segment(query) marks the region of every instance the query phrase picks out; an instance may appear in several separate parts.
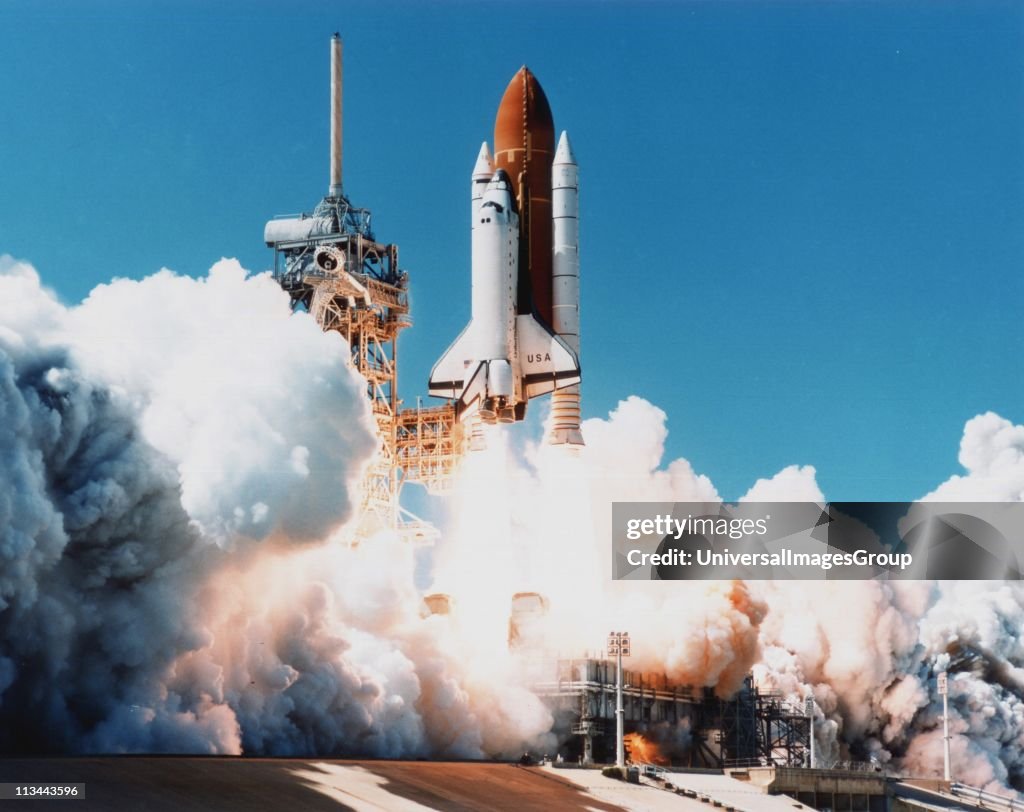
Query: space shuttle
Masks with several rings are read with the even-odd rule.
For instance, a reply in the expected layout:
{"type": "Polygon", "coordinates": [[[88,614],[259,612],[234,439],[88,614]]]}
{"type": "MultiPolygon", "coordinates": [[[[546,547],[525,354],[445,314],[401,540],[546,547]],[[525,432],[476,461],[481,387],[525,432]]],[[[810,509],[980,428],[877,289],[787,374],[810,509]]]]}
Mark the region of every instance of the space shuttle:
{"type": "Polygon", "coordinates": [[[461,412],[475,405],[484,423],[510,423],[523,419],[529,399],[580,382],[580,368],[576,353],[532,312],[518,313],[517,294],[519,288],[520,218],[511,180],[504,168],[491,173],[486,145],[482,147],[478,168],[487,170],[485,185],[481,174],[482,193],[474,203],[476,214],[472,237],[472,320],[432,370],[429,394],[458,400],[461,412]]]}
{"type": "Polygon", "coordinates": [[[553,118],[544,91],[525,66],[511,80],[497,112],[493,159],[486,142],[482,145],[471,178],[471,321],[431,370],[429,394],[454,400],[460,418],[476,415],[483,423],[510,423],[524,419],[529,399],[553,392],[553,423],[549,443],[576,446],[584,444],[580,430],[579,384],[581,380],[579,350],[578,169],[567,134],[563,132],[555,150],[553,118]]]}

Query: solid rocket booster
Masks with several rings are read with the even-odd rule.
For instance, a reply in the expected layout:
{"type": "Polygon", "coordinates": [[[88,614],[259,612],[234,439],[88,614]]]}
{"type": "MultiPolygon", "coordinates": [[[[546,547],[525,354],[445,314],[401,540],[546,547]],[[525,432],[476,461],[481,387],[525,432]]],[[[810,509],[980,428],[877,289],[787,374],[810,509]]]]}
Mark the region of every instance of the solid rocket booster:
{"type": "MultiPolygon", "coordinates": [[[[578,167],[566,132],[561,133],[551,171],[553,234],[552,289],[552,326],[555,332],[578,357],[580,352],[579,319],[579,249],[578,226],[578,167]]],[[[579,446],[584,444],[580,426],[580,399],[579,384],[555,390],[552,395],[552,425],[549,444],[579,446]]]]}

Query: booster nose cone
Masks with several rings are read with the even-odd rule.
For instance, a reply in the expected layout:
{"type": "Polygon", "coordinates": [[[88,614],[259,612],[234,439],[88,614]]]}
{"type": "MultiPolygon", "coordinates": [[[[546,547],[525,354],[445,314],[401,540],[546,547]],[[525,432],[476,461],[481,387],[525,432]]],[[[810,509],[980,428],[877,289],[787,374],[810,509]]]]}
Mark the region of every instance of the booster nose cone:
{"type": "Polygon", "coordinates": [[[577,165],[568,136],[566,131],[563,131],[560,136],[556,150],[553,163],[556,165],[577,165]]]}
{"type": "Polygon", "coordinates": [[[491,178],[494,172],[494,164],[487,142],[482,143],[473,171],[472,175],[473,181],[482,180],[487,180],[491,178]]]}

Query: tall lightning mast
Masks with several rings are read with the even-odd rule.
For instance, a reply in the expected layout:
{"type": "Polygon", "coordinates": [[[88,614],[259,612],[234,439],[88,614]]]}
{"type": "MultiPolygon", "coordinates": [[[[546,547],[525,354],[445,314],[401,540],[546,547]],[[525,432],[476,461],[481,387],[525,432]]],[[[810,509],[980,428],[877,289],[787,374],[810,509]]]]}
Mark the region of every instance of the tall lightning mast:
{"type": "Polygon", "coordinates": [[[343,134],[342,125],[342,100],[343,88],[342,43],[339,33],[334,33],[331,42],[331,103],[330,182],[328,197],[337,198],[343,196],[342,181],[342,138],[343,134]]]}

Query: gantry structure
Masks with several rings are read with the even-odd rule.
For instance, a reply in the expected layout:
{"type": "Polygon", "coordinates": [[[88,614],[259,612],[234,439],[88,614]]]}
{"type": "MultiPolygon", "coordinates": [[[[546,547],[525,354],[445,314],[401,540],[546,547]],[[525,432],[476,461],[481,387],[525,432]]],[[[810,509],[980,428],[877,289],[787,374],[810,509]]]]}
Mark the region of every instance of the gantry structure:
{"type": "Polygon", "coordinates": [[[402,330],[411,325],[408,296],[409,275],[399,267],[398,246],[377,241],[371,227],[371,214],[367,209],[355,208],[341,192],[325,197],[311,213],[278,217],[267,223],[264,241],[275,250],[274,277],[291,298],[293,309],[308,311],[323,330],[335,333],[349,346],[349,361],[366,382],[366,393],[375,423],[379,447],[364,477],[358,522],[351,532],[350,543],[357,544],[382,531],[398,532],[408,540],[426,544],[434,540],[435,530],[402,508],[399,500],[403,484],[416,481],[432,492],[446,492],[463,451],[463,434],[452,404],[402,410],[398,392],[398,339],[402,330]]]}

